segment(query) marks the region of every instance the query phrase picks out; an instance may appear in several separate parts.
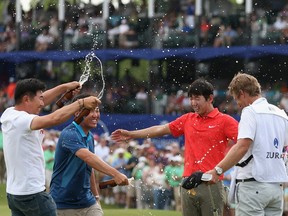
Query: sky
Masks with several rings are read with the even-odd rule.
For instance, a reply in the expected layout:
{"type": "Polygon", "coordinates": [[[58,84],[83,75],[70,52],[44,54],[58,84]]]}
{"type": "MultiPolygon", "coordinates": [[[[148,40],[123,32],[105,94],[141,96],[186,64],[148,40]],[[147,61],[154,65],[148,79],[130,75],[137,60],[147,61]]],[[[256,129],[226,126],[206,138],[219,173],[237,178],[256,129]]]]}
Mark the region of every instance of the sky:
{"type": "Polygon", "coordinates": [[[20,0],[21,3],[24,11],[28,11],[30,8],[30,0],[20,0]]]}
{"type": "MultiPolygon", "coordinates": [[[[20,0],[21,3],[24,11],[29,11],[30,9],[30,0],[20,0]]],[[[96,4],[96,5],[104,1],[102,0],[91,0],[92,4],[96,4]]],[[[87,3],[90,1],[88,0],[82,0],[82,2],[87,3]]]]}
{"type": "MultiPolygon", "coordinates": [[[[29,11],[30,9],[30,0],[20,0],[21,3],[24,11],[29,11]]],[[[103,2],[103,0],[91,0],[91,3],[97,5],[103,2]]],[[[122,0],[122,3],[126,4],[131,1],[129,0],[122,0]]],[[[87,4],[88,2],[89,4],[89,0],[81,0],[82,2],[87,4]]]]}

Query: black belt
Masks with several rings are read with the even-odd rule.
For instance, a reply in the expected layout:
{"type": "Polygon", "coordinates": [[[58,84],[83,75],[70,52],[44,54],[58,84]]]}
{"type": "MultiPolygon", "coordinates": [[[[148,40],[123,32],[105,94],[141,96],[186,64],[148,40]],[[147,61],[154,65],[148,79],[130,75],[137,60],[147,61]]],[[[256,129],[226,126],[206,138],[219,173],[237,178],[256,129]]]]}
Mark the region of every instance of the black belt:
{"type": "Polygon", "coordinates": [[[248,182],[255,181],[257,180],[253,178],[250,178],[246,179],[236,179],[236,183],[243,182],[248,182]]]}

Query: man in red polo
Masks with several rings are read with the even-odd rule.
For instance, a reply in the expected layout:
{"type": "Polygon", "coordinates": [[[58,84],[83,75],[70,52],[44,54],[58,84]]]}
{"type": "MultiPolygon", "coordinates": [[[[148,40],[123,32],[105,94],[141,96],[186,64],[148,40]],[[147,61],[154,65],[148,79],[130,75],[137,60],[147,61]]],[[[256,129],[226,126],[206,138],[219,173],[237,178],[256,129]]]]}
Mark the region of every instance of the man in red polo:
{"type": "MultiPolygon", "coordinates": [[[[176,137],[184,135],[185,139],[184,169],[183,178],[184,181],[189,176],[197,171],[205,172],[214,168],[224,157],[229,140],[236,142],[238,127],[238,122],[230,116],[219,112],[213,105],[213,85],[204,79],[198,79],[191,84],[188,91],[188,95],[191,101],[191,105],[194,111],[183,115],[168,124],[155,126],[140,130],[130,131],[119,129],[113,132],[111,138],[116,141],[122,141],[137,138],[153,138],[170,134],[176,137]]],[[[219,215],[223,215],[223,211],[225,196],[222,180],[214,185],[201,184],[197,187],[190,190],[181,187],[182,213],[183,216],[203,216],[214,216],[216,211],[219,215]]],[[[217,174],[222,175],[221,169],[217,174]]]]}

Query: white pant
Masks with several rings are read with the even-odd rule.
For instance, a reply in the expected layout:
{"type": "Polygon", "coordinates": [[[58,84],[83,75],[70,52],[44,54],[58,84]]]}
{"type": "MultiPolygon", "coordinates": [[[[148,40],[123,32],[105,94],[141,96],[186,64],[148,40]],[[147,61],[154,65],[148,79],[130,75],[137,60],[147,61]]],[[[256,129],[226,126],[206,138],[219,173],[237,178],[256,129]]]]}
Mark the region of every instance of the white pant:
{"type": "Polygon", "coordinates": [[[237,184],[236,199],[236,216],[262,216],[266,215],[273,216],[282,216],[283,208],[283,184],[279,183],[263,183],[255,181],[248,182],[241,182],[237,184]]]}

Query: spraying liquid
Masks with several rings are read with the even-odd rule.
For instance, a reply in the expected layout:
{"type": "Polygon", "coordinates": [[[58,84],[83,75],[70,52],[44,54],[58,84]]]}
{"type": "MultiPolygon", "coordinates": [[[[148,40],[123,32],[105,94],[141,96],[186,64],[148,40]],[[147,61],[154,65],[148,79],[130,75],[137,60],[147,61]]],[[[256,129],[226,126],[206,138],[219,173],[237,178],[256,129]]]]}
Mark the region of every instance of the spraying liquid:
{"type": "MultiPolygon", "coordinates": [[[[86,55],[85,60],[85,65],[83,73],[81,76],[79,81],[81,86],[90,78],[93,83],[94,80],[94,89],[97,89],[98,94],[97,95],[98,99],[100,99],[103,97],[105,86],[105,82],[103,72],[103,66],[101,60],[95,55],[94,51],[97,44],[97,37],[93,37],[93,46],[90,52],[86,55]],[[99,64],[99,70],[95,70],[94,73],[96,74],[92,74],[92,70],[91,65],[93,61],[96,59],[99,64]],[[94,75],[96,76],[91,76],[94,75]]],[[[83,108],[79,114],[79,115],[74,118],[74,121],[78,124],[80,124],[86,116],[90,113],[90,110],[83,108]]]]}

